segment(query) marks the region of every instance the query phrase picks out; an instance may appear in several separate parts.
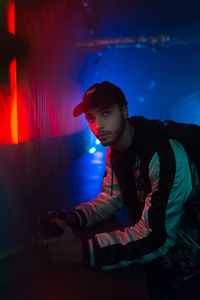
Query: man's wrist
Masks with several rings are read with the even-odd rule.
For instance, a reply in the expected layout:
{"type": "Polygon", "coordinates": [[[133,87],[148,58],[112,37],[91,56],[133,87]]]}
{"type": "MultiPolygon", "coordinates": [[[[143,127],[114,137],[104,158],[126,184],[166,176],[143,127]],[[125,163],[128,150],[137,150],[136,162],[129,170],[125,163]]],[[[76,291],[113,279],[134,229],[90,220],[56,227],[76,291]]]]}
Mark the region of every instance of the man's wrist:
{"type": "Polygon", "coordinates": [[[70,221],[73,227],[74,226],[77,228],[79,228],[81,224],[81,222],[80,217],[78,213],[77,214],[75,210],[74,212],[69,213],[69,215],[70,221]]]}

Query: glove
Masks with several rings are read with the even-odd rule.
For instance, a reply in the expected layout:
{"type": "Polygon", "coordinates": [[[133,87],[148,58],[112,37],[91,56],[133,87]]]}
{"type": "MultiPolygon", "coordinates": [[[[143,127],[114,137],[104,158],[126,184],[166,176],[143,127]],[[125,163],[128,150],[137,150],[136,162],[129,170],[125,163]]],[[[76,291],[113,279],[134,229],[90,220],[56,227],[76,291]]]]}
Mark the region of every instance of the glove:
{"type": "Polygon", "coordinates": [[[63,234],[64,232],[62,228],[58,226],[55,222],[56,217],[57,218],[63,221],[68,225],[77,233],[77,229],[78,225],[77,223],[77,219],[74,213],[69,213],[63,209],[55,209],[48,212],[44,215],[40,217],[37,218],[37,226],[38,236],[41,238],[46,238],[59,236],[63,234]]]}

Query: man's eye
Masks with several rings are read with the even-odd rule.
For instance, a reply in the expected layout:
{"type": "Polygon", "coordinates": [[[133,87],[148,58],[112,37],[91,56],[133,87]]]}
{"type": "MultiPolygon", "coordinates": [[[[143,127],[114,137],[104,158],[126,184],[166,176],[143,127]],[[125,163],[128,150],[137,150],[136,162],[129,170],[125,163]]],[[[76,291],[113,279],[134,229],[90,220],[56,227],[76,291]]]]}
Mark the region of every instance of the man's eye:
{"type": "Polygon", "coordinates": [[[106,117],[111,115],[111,112],[109,111],[105,111],[104,113],[103,111],[103,116],[105,116],[106,117]]]}
{"type": "Polygon", "coordinates": [[[94,118],[93,120],[92,118],[88,120],[88,122],[93,123],[94,122],[94,118]]]}
{"type": "Polygon", "coordinates": [[[87,121],[91,123],[93,123],[95,119],[92,117],[86,117],[87,121]]]}

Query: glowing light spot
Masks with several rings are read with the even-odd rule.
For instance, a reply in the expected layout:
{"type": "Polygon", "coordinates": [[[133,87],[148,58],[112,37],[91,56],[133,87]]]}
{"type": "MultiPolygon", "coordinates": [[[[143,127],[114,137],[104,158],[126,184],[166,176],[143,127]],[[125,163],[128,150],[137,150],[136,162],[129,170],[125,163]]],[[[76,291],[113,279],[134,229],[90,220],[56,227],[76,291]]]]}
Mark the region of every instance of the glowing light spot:
{"type": "Polygon", "coordinates": [[[83,6],[86,7],[88,7],[88,3],[86,2],[84,2],[83,6]]]}
{"type": "Polygon", "coordinates": [[[98,145],[100,144],[100,142],[97,138],[95,143],[97,144],[95,145],[98,145]]]}
{"type": "Polygon", "coordinates": [[[90,29],[89,32],[90,35],[93,35],[94,34],[94,30],[92,29],[90,29]]]}
{"type": "Polygon", "coordinates": [[[137,101],[142,102],[144,102],[146,100],[142,97],[137,97],[137,101]]]}
{"type": "Polygon", "coordinates": [[[101,152],[103,151],[97,151],[99,152],[95,152],[93,157],[95,158],[91,161],[93,163],[91,164],[96,164],[100,165],[104,163],[105,159],[105,153],[101,152]]]}
{"type": "Polygon", "coordinates": [[[90,152],[92,154],[96,152],[96,148],[94,147],[93,147],[89,150],[89,154],[90,152]]]}
{"type": "Polygon", "coordinates": [[[13,60],[10,65],[10,78],[11,94],[10,98],[11,108],[10,124],[11,130],[11,142],[15,144],[19,143],[18,142],[18,119],[17,100],[17,88],[16,63],[16,59],[13,59],[13,60]]]}
{"type": "Polygon", "coordinates": [[[14,35],[15,35],[15,6],[14,1],[12,1],[8,4],[7,11],[7,25],[8,31],[14,35]]]}
{"type": "Polygon", "coordinates": [[[12,143],[17,144],[18,144],[18,125],[17,108],[17,95],[16,90],[13,96],[12,106],[11,115],[11,121],[10,119],[11,125],[11,133],[12,143]]]}
{"type": "Polygon", "coordinates": [[[100,151],[99,151],[97,152],[96,152],[94,156],[96,157],[94,158],[101,159],[103,163],[104,159],[103,161],[104,157],[104,152],[100,151]]]}
{"type": "MultiPolygon", "coordinates": [[[[15,144],[19,143],[18,142],[18,121],[17,100],[17,84],[16,63],[16,58],[14,58],[10,64],[9,72],[10,74],[10,84],[11,94],[10,98],[11,110],[10,120],[11,136],[11,142],[15,144]]],[[[15,35],[15,6],[14,1],[10,1],[7,8],[7,26],[8,30],[11,34],[15,35]]]]}

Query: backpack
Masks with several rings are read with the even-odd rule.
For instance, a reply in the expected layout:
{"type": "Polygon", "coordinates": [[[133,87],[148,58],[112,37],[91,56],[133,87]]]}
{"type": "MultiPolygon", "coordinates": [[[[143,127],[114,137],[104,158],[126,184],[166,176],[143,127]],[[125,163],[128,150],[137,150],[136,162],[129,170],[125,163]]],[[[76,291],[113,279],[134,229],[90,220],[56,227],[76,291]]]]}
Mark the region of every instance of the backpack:
{"type": "Polygon", "coordinates": [[[200,126],[192,124],[179,123],[171,120],[167,120],[165,121],[164,122],[165,126],[170,137],[177,139],[182,144],[188,155],[191,159],[196,165],[199,176],[200,178],[200,126]]]}
{"type": "MultiPolygon", "coordinates": [[[[168,133],[170,137],[174,138],[180,142],[183,146],[187,153],[189,157],[196,165],[198,174],[200,180],[200,126],[192,124],[179,123],[169,120],[164,121],[168,133]]],[[[188,200],[185,205],[187,210],[190,215],[190,219],[197,224],[200,229],[199,223],[200,225],[200,183],[194,187],[188,200]]],[[[200,237],[200,231],[199,234],[200,237]]]]}

